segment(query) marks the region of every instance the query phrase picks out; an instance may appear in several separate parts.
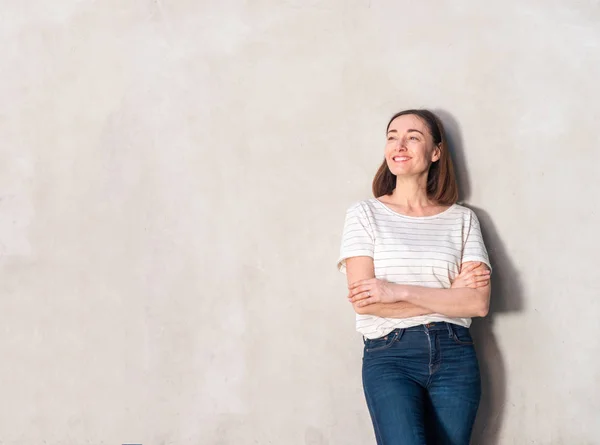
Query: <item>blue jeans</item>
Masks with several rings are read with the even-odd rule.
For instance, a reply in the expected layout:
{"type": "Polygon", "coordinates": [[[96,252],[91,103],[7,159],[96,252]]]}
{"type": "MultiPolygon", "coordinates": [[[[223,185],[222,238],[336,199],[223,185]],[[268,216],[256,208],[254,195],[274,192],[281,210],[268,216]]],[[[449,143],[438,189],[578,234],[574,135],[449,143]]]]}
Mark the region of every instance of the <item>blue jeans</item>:
{"type": "Polygon", "coordinates": [[[480,399],[481,389],[479,368],[471,336],[468,329],[454,324],[437,322],[404,329],[396,329],[386,336],[376,339],[366,339],[363,358],[363,386],[378,445],[468,445],[480,399]]]}

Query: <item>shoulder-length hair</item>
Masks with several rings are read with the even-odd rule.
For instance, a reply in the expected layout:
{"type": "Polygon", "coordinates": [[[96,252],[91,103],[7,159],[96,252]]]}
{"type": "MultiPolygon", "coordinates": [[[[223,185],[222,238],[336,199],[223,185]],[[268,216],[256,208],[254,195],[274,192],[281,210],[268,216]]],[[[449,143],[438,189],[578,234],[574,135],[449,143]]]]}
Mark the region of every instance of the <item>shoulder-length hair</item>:
{"type": "MultiPolygon", "coordinates": [[[[393,120],[402,115],[414,115],[420,118],[426,125],[433,138],[434,144],[440,148],[441,155],[439,160],[431,164],[428,174],[427,183],[427,193],[429,198],[441,205],[451,205],[457,202],[458,198],[458,188],[453,165],[448,149],[448,146],[443,125],[440,119],[431,111],[424,109],[412,109],[396,113],[390,120],[386,129],[386,135],[393,120]]],[[[396,177],[389,169],[385,158],[375,176],[372,185],[372,191],[375,197],[392,194],[396,184],[396,177]]]]}

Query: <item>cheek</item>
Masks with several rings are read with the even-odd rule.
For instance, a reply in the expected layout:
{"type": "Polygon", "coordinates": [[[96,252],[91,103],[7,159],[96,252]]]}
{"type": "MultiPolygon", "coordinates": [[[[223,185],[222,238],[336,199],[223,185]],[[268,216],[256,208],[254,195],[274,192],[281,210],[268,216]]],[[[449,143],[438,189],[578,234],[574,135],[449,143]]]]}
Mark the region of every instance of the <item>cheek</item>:
{"type": "Polygon", "coordinates": [[[421,160],[427,158],[427,148],[422,144],[415,144],[412,148],[414,156],[421,160]]]}
{"type": "Polygon", "coordinates": [[[422,143],[419,144],[414,146],[414,152],[416,156],[417,156],[424,161],[427,162],[431,160],[433,156],[434,152],[434,150],[426,145],[422,143]]]}

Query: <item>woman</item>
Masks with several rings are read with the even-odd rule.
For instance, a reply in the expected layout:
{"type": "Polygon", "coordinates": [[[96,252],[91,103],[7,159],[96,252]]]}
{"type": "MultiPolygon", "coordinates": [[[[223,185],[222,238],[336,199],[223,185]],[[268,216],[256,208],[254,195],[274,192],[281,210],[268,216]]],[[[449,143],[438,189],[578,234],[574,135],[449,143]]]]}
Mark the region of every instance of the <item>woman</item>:
{"type": "Polygon", "coordinates": [[[355,203],[347,209],[338,268],[347,275],[350,301],[356,313],[356,328],[364,337],[363,386],[378,445],[410,445],[439,444],[468,445],[480,398],[480,379],[478,363],[469,330],[472,317],[484,317],[489,309],[491,268],[478,220],[473,211],[456,203],[458,196],[457,185],[441,121],[429,110],[406,110],[391,117],[386,133],[385,158],[373,181],[373,198],[355,203]]]}

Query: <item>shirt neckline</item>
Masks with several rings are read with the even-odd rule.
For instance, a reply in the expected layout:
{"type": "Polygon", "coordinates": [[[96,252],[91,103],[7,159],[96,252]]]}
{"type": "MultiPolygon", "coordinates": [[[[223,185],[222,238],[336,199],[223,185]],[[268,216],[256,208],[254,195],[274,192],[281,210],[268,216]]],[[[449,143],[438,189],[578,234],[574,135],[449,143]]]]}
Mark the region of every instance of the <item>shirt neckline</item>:
{"type": "Polygon", "coordinates": [[[415,216],[407,215],[397,212],[389,207],[378,199],[376,198],[369,198],[377,203],[389,212],[393,214],[404,218],[417,220],[432,219],[437,218],[443,215],[448,213],[455,208],[457,204],[453,204],[447,209],[439,213],[433,215],[425,216],[415,216]]]}

